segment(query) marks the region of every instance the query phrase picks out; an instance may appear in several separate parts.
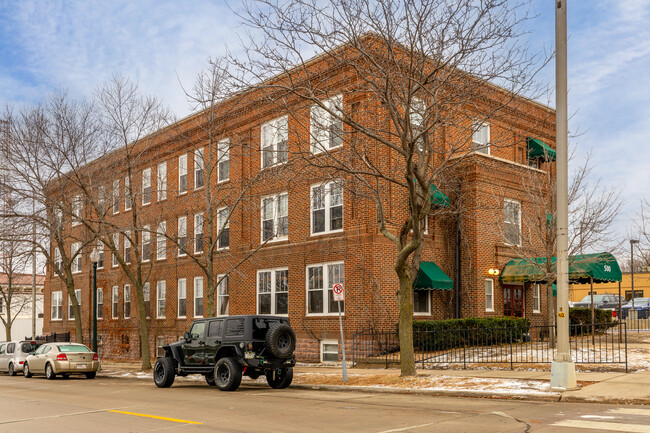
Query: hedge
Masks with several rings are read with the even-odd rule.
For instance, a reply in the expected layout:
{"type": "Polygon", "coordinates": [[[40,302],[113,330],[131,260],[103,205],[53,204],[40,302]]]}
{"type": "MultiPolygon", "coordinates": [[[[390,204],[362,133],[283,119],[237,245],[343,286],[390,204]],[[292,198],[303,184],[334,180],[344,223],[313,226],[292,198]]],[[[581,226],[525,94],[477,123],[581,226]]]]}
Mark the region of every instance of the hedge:
{"type": "Polygon", "coordinates": [[[455,347],[472,346],[483,346],[508,343],[524,340],[530,326],[530,320],[526,318],[510,317],[490,317],[486,318],[470,318],[433,321],[413,321],[414,345],[416,349],[428,351],[433,350],[443,350],[455,347]]]}
{"type": "MultiPolygon", "coordinates": [[[[587,307],[574,307],[569,309],[569,317],[570,321],[571,335],[580,335],[588,333],[591,333],[591,308],[587,307]]],[[[602,333],[611,327],[616,325],[617,323],[613,321],[613,316],[611,310],[600,309],[594,308],[594,325],[596,333],[602,333]]]]}

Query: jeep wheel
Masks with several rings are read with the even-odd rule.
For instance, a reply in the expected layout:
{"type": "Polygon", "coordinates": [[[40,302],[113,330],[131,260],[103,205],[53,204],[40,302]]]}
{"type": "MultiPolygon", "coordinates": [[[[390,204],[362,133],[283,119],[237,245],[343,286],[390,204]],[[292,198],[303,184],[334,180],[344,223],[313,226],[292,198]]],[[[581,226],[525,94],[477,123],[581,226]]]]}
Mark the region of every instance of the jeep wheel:
{"type": "Polygon", "coordinates": [[[241,368],[234,358],[230,357],[220,358],[215,367],[214,375],[217,387],[222,391],[234,391],[239,387],[242,377],[242,370],[241,368]]]}
{"type": "Polygon", "coordinates": [[[270,370],[266,372],[267,381],[270,386],[275,389],[282,389],[286,388],[291,384],[293,377],[293,367],[286,367],[286,368],[270,370]]]}
{"type": "Polygon", "coordinates": [[[213,372],[206,374],[205,373],[205,378],[208,385],[211,386],[216,386],[216,383],[214,375],[214,370],[213,372]]]}
{"type": "Polygon", "coordinates": [[[267,332],[265,340],[265,346],[272,354],[278,358],[288,358],[293,354],[296,344],[296,335],[292,328],[287,324],[280,324],[273,327],[267,332]]]}
{"type": "Polygon", "coordinates": [[[162,357],[157,360],[155,364],[153,373],[154,381],[157,387],[161,388],[165,388],[169,387],[173,384],[175,376],[174,368],[174,364],[172,359],[168,357],[162,357]]]}

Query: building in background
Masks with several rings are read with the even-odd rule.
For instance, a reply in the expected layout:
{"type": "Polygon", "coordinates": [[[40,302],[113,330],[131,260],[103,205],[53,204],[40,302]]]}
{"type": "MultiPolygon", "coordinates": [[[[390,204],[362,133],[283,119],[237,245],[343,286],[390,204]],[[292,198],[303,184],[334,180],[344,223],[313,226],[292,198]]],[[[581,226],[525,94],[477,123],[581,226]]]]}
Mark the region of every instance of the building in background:
{"type": "MultiPolygon", "coordinates": [[[[15,318],[12,325],[11,336],[11,340],[21,340],[32,336],[32,274],[14,274],[14,278],[13,285],[14,289],[11,309],[12,314],[15,318]]],[[[36,275],[36,336],[43,336],[43,292],[45,277],[44,275],[36,275]]],[[[6,320],[8,307],[5,302],[3,297],[0,295],[0,315],[6,320]]],[[[6,337],[6,332],[4,322],[0,321],[0,340],[4,341],[6,337]]],[[[8,283],[8,279],[6,274],[0,274],[0,287],[5,287],[8,283]]]]}

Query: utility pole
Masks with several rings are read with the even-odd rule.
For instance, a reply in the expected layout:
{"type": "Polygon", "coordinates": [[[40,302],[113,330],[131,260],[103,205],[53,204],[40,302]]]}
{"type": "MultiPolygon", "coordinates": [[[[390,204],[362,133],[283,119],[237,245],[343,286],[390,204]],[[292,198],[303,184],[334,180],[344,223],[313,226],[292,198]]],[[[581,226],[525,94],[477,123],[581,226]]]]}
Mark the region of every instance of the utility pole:
{"type": "Polygon", "coordinates": [[[636,240],[630,239],[630,248],[631,256],[630,263],[631,291],[631,295],[632,309],[629,311],[634,311],[634,302],[635,298],[634,285],[634,251],[633,253],[634,248],[634,244],[638,244],[640,240],[636,240]]]}
{"type": "MultiPolygon", "coordinates": [[[[34,219],[32,230],[32,340],[36,339],[36,277],[36,220],[34,219]]],[[[32,205],[32,213],[35,214],[35,204],[33,200],[32,205]]]]}
{"type": "Polygon", "coordinates": [[[568,127],[567,81],[567,0],[555,0],[555,8],[556,84],[556,108],[557,188],[557,317],[557,346],[554,360],[552,364],[550,385],[552,389],[561,390],[577,389],[574,363],[571,356],[569,342],[569,317],[568,294],[569,289],[568,272],[568,127]]]}

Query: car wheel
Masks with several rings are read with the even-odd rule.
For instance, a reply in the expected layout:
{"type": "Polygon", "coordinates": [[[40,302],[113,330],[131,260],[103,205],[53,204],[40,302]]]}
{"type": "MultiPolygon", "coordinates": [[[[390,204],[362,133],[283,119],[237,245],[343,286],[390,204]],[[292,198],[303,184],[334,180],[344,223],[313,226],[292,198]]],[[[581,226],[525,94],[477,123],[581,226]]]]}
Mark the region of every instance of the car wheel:
{"type": "Polygon", "coordinates": [[[267,381],[270,386],[275,389],[282,389],[286,388],[291,384],[293,377],[293,367],[286,367],[286,368],[270,370],[266,372],[267,381]]]}
{"type": "Polygon", "coordinates": [[[205,378],[208,385],[211,386],[216,386],[216,383],[214,375],[214,370],[213,372],[206,374],[205,373],[205,378]]]}
{"type": "Polygon", "coordinates": [[[10,363],[8,367],[8,375],[11,376],[15,376],[16,374],[13,363],[10,363]]]}
{"type": "Polygon", "coordinates": [[[269,329],[266,335],[265,342],[265,346],[272,354],[278,358],[289,358],[293,353],[296,346],[296,336],[291,326],[284,324],[279,324],[269,329]]]}
{"type": "Polygon", "coordinates": [[[94,379],[96,376],[96,372],[87,372],[85,375],[87,379],[94,379]]]}
{"type": "Polygon", "coordinates": [[[242,370],[241,368],[234,358],[230,357],[220,358],[215,367],[214,375],[217,387],[222,391],[234,391],[239,387],[242,377],[242,370]]]}
{"type": "Polygon", "coordinates": [[[47,363],[45,367],[45,375],[48,380],[53,380],[56,378],[56,374],[55,374],[51,365],[52,364],[47,363]]]}
{"type": "Polygon", "coordinates": [[[173,384],[175,376],[174,367],[174,363],[172,359],[168,357],[162,357],[157,360],[155,364],[153,373],[154,381],[157,387],[161,388],[165,388],[169,387],[173,384]]]}
{"type": "Polygon", "coordinates": [[[23,369],[24,377],[27,378],[31,378],[32,376],[32,374],[27,363],[25,363],[23,369]]]}
{"type": "Polygon", "coordinates": [[[70,373],[62,373],[62,375],[61,375],[63,379],[69,379],[70,377],[70,373]]]}

